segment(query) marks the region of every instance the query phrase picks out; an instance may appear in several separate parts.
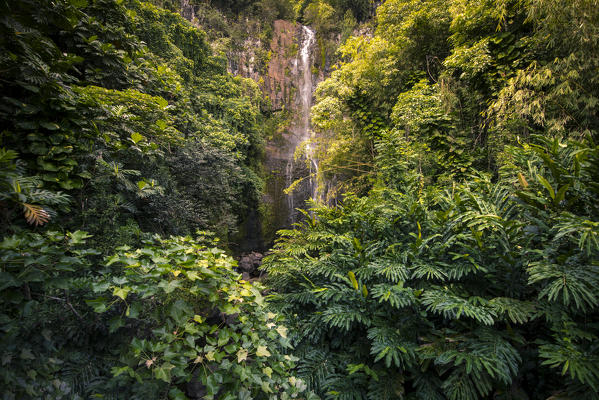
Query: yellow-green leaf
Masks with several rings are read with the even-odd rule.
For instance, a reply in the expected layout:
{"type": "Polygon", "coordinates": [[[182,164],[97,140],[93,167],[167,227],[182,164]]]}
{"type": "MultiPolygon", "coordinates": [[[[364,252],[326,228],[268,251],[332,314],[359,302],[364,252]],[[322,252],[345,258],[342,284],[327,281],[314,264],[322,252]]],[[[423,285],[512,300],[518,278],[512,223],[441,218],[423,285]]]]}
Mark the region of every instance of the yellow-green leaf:
{"type": "Polygon", "coordinates": [[[199,323],[203,323],[205,320],[205,318],[199,315],[194,315],[194,321],[198,322],[199,323]]]}
{"type": "Polygon", "coordinates": [[[125,300],[127,296],[131,289],[132,288],[126,287],[122,287],[124,288],[114,288],[113,293],[113,295],[118,297],[122,299],[123,300],[125,300]]]}
{"type": "Polygon", "coordinates": [[[132,141],[136,144],[145,138],[144,137],[144,136],[138,133],[134,133],[130,135],[132,141]]]}
{"type": "Polygon", "coordinates": [[[238,363],[240,363],[243,361],[247,360],[248,352],[246,349],[239,349],[236,354],[238,363]]]}
{"type": "Polygon", "coordinates": [[[266,375],[270,378],[272,377],[272,373],[273,371],[270,367],[266,367],[262,369],[263,373],[266,375]]]}
{"type": "Polygon", "coordinates": [[[281,325],[276,328],[276,330],[283,338],[287,338],[287,334],[288,330],[286,327],[281,325]]]}
{"type": "Polygon", "coordinates": [[[188,279],[192,281],[194,281],[198,279],[200,279],[200,277],[197,271],[193,271],[193,270],[191,271],[186,271],[185,273],[188,279]]]}
{"type": "Polygon", "coordinates": [[[266,346],[258,346],[256,353],[257,356],[262,357],[267,357],[271,356],[271,354],[268,350],[266,346]]]}
{"type": "Polygon", "coordinates": [[[551,185],[550,184],[544,177],[539,175],[538,178],[539,182],[546,188],[549,193],[550,197],[553,199],[555,199],[555,192],[551,185]]]}
{"type": "Polygon", "coordinates": [[[358,281],[357,283],[356,277],[353,271],[349,271],[348,274],[349,277],[353,287],[357,290],[359,289],[358,281]]]}

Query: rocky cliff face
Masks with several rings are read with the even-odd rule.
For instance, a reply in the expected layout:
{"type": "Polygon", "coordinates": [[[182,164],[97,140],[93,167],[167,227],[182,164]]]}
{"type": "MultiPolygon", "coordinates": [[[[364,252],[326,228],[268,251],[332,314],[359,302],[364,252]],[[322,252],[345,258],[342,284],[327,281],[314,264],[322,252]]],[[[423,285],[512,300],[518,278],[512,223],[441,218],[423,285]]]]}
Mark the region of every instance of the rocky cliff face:
{"type": "Polygon", "coordinates": [[[296,208],[306,209],[306,201],[314,195],[316,182],[317,162],[312,158],[310,141],[312,134],[310,127],[310,113],[314,90],[319,79],[318,69],[314,67],[317,51],[316,35],[310,28],[286,21],[276,21],[272,40],[270,46],[271,57],[268,66],[268,73],[264,80],[264,90],[271,100],[273,110],[289,110],[291,117],[289,124],[267,143],[265,165],[268,175],[267,190],[264,199],[270,211],[268,219],[273,230],[288,227],[300,220],[302,215],[296,208]],[[287,195],[283,191],[291,186],[295,188],[287,195]]]}
{"type": "MultiPolygon", "coordinates": [[[[315,177],[318,165],[316,160],[312,159],[309,142],[311,137],[310,122],[310,112],[314,90],[318,82],[324,79],[328,67],[326,59],[322,56],[315,33],[309,28],[294,22],[283,20],[275,20],[270,43],[266,47],[258,36],[250,34],[240,48],[230,50],[227,54],[229,71],[234,74],[255,80],[269,99],[272,113],[285,116],[286,122],[267,140],[264,168],[266,179],[266,188],[263,201],[265,205],[264,235],[268,238],[273,238],[276,230],[287,227],[300,220],[302,215],[296,208],[306,208],[306,201],[314,195],[316,181],[315,177]],[[285,190],[292,185],[296,188],[287,195],[285,190]]],[[[194,6],[187,0],[181,0],[181,15],[193,23],[195,18],[194,6]]]]}

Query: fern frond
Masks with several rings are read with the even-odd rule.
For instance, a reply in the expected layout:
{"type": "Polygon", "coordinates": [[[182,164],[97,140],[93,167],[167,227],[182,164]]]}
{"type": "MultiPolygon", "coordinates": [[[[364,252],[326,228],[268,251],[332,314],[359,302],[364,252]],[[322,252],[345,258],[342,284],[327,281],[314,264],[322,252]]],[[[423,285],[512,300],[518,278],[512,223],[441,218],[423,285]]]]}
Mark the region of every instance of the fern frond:
{"type": "Polygon", "coordinates": [[[594,221],[568,213],[563,213],[559,218],[559,222],[555,227],[558,231],[554,238],[554,242],[569,236],[578,237],[577,245],[580,250],[585,252],[588,255],[599,251],[599,222],[594,221]]]}
{"type": "Polygon", "coordinates": [[[356,274],[360,279],[369,280],[375,277],[384,277],[388,282],[396,283],[407,280],[409,276],[409,272],[405,265],[391,260],[386,260],[378,260],[356,270],[356,274]]]}
{"type": "Polygon", "coordinates": [[[25,203],[22,203],[24,211],[24,215],[27,221],[30,225],[39,226],[46,224],[50,219],[50,215],[42,206],[25,203]]]}
{"type": "Polygon", "coordinates": [[[411,288],[404,288],[403,285],[394,285],[394,286],[383,284],[379,284],[371,287],[371,294],[373,298],[378,299],[379,303],[386,302],[393,307],[399,309],[413,304],[417,302],[417,300],[411,288]]]}
{"type": "Polygon", "coordinates": [[[500,297],[489,300],[489,304],[495,311],[498,316],[504,315],[508,317],[511,322],[521,324],[528,322],[532,317],[534,315],[535,309],[534,303],[503,297],[500,297]]]}
{"type": "Polygon", "coordinates": [[[489,393],[492,388],[491,384],[488,379],[484,380],[469,374],[463,369],[454,370],[441,385],[446,396],[451,400],[479,400],[478,392],[483,396],[489,393]]]}
{"type": "Polygon", "coordinates": [[[596,266],[588,265],[580,265],[556,264],[544,261],[530,263],[528,270],[529,276],[529,284],[545,281],[544,286],[539,293],[539,298],[546,298],[550,301],[557,301],[559,298],[563,304],[568,306],[573,302],[577,308],[584,310],[599,305],[599,299],[595,292],[598,283],[599,277],[596,272],[596,266]]]}
{"type": "Polygon", "coordinates": [[[575,343],[562,341],[558,344],[544,344],[539,347],[539,355],[543,360],[542,365],[547,365],[553,368],[561,368],[561,375],[569,374],[571,378],[589,386],[595,391],[599,391],[599,370],[596,365],[599,365],[599,353],[597,345],[591,346],[595,349],[585,349],[575,343]]]}
{"type": "Polygon", "coordinates": [[[413,342],[409,342],[402,339],[398,330],[387,327],[378,327],[369,329],[367,337],[371,340],[371,346],[370,351],[371,355],[375,356],[374,362],[384,359],[385,365],[388,369],[392,363],[396,368],[406,369],[413,365],[416,360],[416,346],[413,342]]]}
{"type": "Polygon", "coordinates": [[[430,262],[428,263],[423,260],[418,262],[411,266],[412,274],[411,279],[420,279],[425,277],[428,280],[436,279],[440,281],[445,281],[447,277],[447,273],[444,271],[447,269],[445,263],[439,263],[435,264],[430,262]]]}
{"type": "Polygon", "coordinates": [[[370,325],[371,321],[370,317],[363,310],[357,309],[347,305],[335,305],[326,309],[322,313],[322,321],[331,327],[340,328],[348,332],[354,323],[359,323],[366,326],[370,325]]]}
{"type": "Polygon", "coordinates": [[[488,302],[483,299],[475,297],[471,297],[467,299],[452,294],[447,290],[426,290],[422,296],[422,303],[427,306],[427,310],[443,315],[446,319],[459,319],[464,316],[474,319],[486,325],[494,325],[496,314],[495,310],[488,306],[488,302]]]}

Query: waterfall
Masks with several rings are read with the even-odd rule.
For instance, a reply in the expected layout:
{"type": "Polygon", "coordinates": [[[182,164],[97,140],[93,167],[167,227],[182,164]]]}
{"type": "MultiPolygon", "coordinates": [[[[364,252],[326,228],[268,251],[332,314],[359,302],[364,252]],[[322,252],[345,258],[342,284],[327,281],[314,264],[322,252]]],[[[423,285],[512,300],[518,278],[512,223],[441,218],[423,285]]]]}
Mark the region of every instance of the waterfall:
{"type": "Polygon", "coordinates": [[[307,175],[299,177],[307,180],[304,191],[294,190],[286,196],[289,213],[288,223],[293,224],[297,221],[295,206],[303,205],[303,202],[296,202],[296,197],[305,201],[307,196],[316,199],[318,191],[317,179],[313,179],[318,174],[318,162],[313,156],[313,150],[310,141],[312,134],[310,128],[310,110],[312,105],[313,87],[313,80],[311,56],[311,51],[315,43],[315,32],[307,27],[302,25],[301,46],[297,59],[294,63],[299,80],[297,102],[297,117],[293,129],[293,152],[289,156],[285,172],[287,188],[291,185],[298,176],[295,155],[299,146],[305,146],[303,152],[307,168],[307,175]]]}
{"type": "Polygon", "coordinates": [[[195,18],[195,12],[194,5],[190,4],[190,0],[181,0],[181,16],[192,23],[195,18]]]}

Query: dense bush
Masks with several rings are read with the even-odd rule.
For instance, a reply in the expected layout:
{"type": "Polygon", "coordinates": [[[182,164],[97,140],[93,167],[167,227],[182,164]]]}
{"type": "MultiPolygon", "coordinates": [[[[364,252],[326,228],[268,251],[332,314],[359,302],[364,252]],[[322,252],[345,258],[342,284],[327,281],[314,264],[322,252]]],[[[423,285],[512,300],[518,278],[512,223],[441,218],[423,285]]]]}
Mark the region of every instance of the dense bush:
{"type": "Polygon", "coordinates": [[[102,262],[97,251],[84,248],[86,233],[80,231],[65,235],[49,231],[44,234],[23,234],[6,237],[0,244],[0,259],[3,265],[0,292],[0,338],[3,369],[0,374],[3,398],[86,398],[97,395],[119,398],[162,398],[183,399],[187,396],[226,399],[261,398],[290,398],[305,389],[305,384],[289,375],[295,358],[284,354],[290,347],[286,329],[279,316],[268,311],[259,287],[239,279],[239,275],[233,271],[234,261],[220,250],[206,245],[209,241],[182,237],[147,240],[142,248],[134,249],[124,246],[102,262]]]}
{"type": "Polygon", "coordinates": [[[598,148],[591,143],[564,142],[539,139],[539,143],[509,149],[497,184],[484,176],[471,176],[468,182],[443,192],[433,186],[422,188],[417,180],[401,192],[378,188],[365,198],[347,196],[342,207],[314,209],[314,218],[303,225],[302,230],[286,231],[267,262],[270,283],[279,292],[273,298],[291,321],[300,360],[298,371],[312,389],[330,398],[357,399],[412,399],[546,398],[556,394],[565,398],[597,398],[599,350],[596,344],[599,301],[597,264],[599,248],[596,199],[598,194],[596,185],[598,148]]]}
{"type": "Polygon", "coordinates": [[[297,230],[285,231],[265,265],[278,308],[288,316],[300,359],[297,371],[322,397],[333,399],[525,399],[533,398],[596,399],[599,389],[597,336],[599,296],[597,289],[599,250],[597,121],[595,107],[599,93],[596,76],[598,25],[597,2],[512,1],[435,1],[388,0],[378,7],[374,34],[350,38],[339,48],[343,59],[330,77],[318,86],[311,120],[316,131],[322,196],[337,207],[316,206],[297,230]]]}
{"type": "Polygon", "coordinates": [[[196,6],[202,26],[219,25],[207,34],[180,18],[175,1],[101,0],[10,0],[0,2],[0,91],[0,234],[0,390],[3,398],[81,399],[85,398],[178,399],[388,399],[599,399],[599,148],[597,143],[599,5],[596,0],[452,1],[386,0],[378,9],[373,32],[349,38],[358,21],[370,14],[372,1],[310,0],[217,1],[196,6]],[[262,182],[259,176],[263,138],[261,109],[265,104],[256,82],[227,75],[224,58],[212,55],[207,37],[243,42],[244,17],[264,20],[257,33],[266,44],[273,19],[293,16],[316,27],[320,51],[326,56],[341,35],[340,62],[330,77],[319,85],[312,115],[321,186],[335,206],[317,205],[294,230],[285,230],[266,262],[268,297],[262,284],[241,281],[234,260],[216,245],[227,246],[242,218],[258,209],[262,182]]]}
{"type": "Polygon", "coordinates": [[[186,234],[206,228],[216,231],[220,239],[227,241],[249,209],[256,208],[262,183],[257,174],[261,154],[260,107],[263,98],[254,82],[228,75],[220,59],[212,56],[204,35],[176,14],[139,1],[30,1],[1,2],[0,38],[2,79],[0,174],[1,229],[0,254],[0,314],[1,396],[6,399],[157,398],[295,398],[306,386],[288,373],[294,362],[281,318],[267,310],[259,286],[239,280],[234,261],[206,239],[198,242],[188,237],[161,239],[151,234],[186,234]],[[88,230],[68,233],[72,227],[88,230]]]}
{"type": "Polygon", "coordinates": [[[255,83],[228,75],[218,59],[211,56],[204,33],[192,27],[178,15],[139,1],[62,1],[57,3],[32,1],[2,3],[2,35],[3,103],[0,116],[3,126],[2,145],[18,152],[29,175],[38,175],[48,189],[65,190],[73,199],[70,218],[61,220],[62,225],[90,231],[101,248],[112,248],[119,240],[134,244],[139,238],[139,232],[155,232],[167,234],[187,234],[199,229],[213,229],[223,238],[235,233],[248,208],[255,208],[262,183],[256,174],[262,146],[259,130],[261,97],[255,83]],[[191,152],[205,154],[204,162],[181,163],[191,152]],[[227,178],[219,181],[220,190],[214,190],[214,169],[224,172],[227,178]],[[115,241],[108,232],[119,230],[124,224],[130,227],[115,241]],[[206,205],[206,198],[215,203],[206,205]]]}

